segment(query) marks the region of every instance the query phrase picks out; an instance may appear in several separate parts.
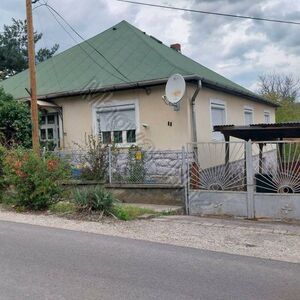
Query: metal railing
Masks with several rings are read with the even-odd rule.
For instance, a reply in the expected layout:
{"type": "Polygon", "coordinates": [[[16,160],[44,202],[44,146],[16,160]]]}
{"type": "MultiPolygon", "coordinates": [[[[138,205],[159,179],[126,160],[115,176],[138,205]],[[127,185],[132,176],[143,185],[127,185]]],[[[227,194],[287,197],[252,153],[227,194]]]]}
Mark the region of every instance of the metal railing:
{"type": "Polygon", "coordinates": [[[190,189],[211,190],[236,191],[245,189],[246,182],[245,159],[245,143],[241,142],[211,142],[207,143],[188,144],[187,150],[188,156],[188,174],[189,178],[188,183],[190,189]]]}
{"type": "Polygon", "coordinates": [[[253,142],[249,142],[215,142],[191,144],[187,145],[188,188],[195,190],[243,191],[247,191],[251,185],[256,193],[300,193],[300,141],[271,141],[253,142]]]}

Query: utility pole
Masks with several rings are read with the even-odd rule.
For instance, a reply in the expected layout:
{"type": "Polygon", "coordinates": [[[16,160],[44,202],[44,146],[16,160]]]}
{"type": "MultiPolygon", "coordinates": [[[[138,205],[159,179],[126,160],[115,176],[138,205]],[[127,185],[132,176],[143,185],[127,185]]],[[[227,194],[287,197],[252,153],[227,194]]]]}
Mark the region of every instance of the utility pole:
{"type": "Polygon", "coordinates": [[[31,104],[32,131],[32,143],[34,152],[39,155],[40,153],[39,134],[38,111],[37,99],[36,80],[35,56],[34,33],[33,27],[32,8],[32,0],[26,0],[26,7],[27,25],[28,47],[29,71],[30,82],[31,104]]]}

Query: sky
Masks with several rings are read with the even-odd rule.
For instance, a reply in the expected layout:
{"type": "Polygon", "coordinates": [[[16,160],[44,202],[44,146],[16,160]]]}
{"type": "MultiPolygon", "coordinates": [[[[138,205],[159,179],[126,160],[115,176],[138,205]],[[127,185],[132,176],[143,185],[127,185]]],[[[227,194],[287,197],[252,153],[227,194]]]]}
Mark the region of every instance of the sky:
{"type": "MultiPolygon", "coordinates": [[[[48,4],[60,12],[69,23],[85,38],[89,38],[116,24],[124,19],[149,34],[156,37],[165,44],[169,45],[177,42],[181,44],[183,53],[201,64],[254,91],[257,89],[257,80],[259,75],[275,72],[289,74],[299,77],[300,63],[300,26],[257,21],[236,19],[178,11],[140,6],[119,2],[115,0],[47,0],[48,4]]],[[[300,22],[300,0],[294,0],[155,0],[138,0],[144,2],[218,12],[290,20],[300,22]]],[[[34,10],[34,25],[36,30],[44,34],[37,47],[50,47],[57,42],[60,46],[60,52],[81,41],[75,35],[73,40],[64,31],[49,12],[46,7],[42,6],[34,10]]],[[[0,9],[0,31],[2,31],[3,25],[11,23],[11,18],[25,19],[25,0],[1,0],[0,9]]]]}

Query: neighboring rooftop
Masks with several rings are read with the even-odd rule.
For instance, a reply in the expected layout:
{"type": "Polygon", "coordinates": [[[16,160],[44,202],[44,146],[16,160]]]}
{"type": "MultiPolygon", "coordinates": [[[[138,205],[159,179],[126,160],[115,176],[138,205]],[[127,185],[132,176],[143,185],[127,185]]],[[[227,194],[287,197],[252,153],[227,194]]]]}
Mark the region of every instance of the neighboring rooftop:
{"type": "MultiPolygon", "coordinates": [[[[38,97],[43,98],[50,98],[56,95],[69,95],[91,90],[112,89],[130,86],[140,86],[150,81],[160,79],[165,80],[174,73],[179,73],[187,77],[193,76],[201,79],[204,85],[247,97],[252,100],[276,106],[274,103],[270,102],[241,86],[205,67],[143,32],[124,20],[118,24],[88,40],[77,45],[37,65],[37,79],[38,97]]],[[[4,90],[18,99],[29,97],[26,89],[29,89],[28,71],[26,70],[0,83],[4,90]]]]}

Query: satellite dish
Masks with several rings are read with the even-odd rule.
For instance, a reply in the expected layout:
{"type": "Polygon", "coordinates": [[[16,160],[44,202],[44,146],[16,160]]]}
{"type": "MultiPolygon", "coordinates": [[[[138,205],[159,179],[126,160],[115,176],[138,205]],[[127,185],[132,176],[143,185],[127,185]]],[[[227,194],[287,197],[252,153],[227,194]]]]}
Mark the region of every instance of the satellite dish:
{"type": "Polygon", "coordinates": [[[165,90],[166,98],[171,105],[177,105],[178,103],[183,97],[185,93],[186,87],[186,83],[182,75],[178,74],[174,74],[168,79],[165,90]]]}

